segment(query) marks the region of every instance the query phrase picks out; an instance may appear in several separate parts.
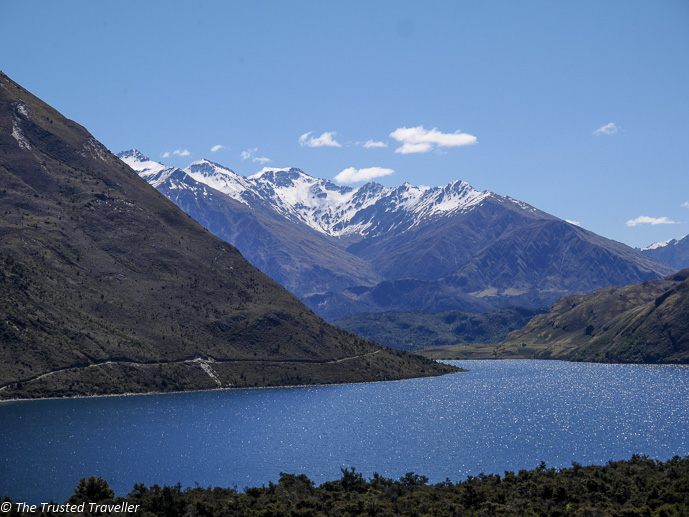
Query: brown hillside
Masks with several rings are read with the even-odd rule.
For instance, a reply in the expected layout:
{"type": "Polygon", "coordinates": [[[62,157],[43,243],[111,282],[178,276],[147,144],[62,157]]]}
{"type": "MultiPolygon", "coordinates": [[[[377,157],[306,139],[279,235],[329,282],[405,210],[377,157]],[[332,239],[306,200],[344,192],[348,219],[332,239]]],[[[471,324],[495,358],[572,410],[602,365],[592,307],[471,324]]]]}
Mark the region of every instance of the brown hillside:
{"type": "Polygon", "coordinates": [[[525,357],[563,359],[588,361],[657,363],[664,362],[689,362],[689,268],[661,280],[652,281],[621,287],[604,288],[589,294],[562,297],[552,308],[549,313],[534,317],[523,329],[513,332],[496,349],[497,357],[525,357]]]}
{"type": "Polygon", "coordinates": [[[252,267],[233,247],[212,236],[138,176],[79,125],[67,119],[0,73],[0,362],[0,398],[159,391],[224,387],[367,381],[440,374],[453,371],[448,367],[394,352],[325,324],[287,291],[252,267]]]}

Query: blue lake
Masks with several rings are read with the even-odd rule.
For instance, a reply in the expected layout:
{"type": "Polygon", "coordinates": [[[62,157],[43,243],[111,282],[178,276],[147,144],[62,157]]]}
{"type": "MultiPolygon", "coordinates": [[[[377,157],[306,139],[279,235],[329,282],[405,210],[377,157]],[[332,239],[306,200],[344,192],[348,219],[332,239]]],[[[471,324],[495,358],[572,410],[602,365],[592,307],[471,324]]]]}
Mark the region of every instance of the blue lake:
{"type": "Polygon", "coordinates": [[[431,482],[463,480],[469,475],[535,468],[543,460],[550,467],[569,467],[572,463],[599,464],[641,453],[660,460],[689,455],[689,366],[608,365],[546,361],[452,361],[471,372],[434,378],[371,384],[201,392],[180,394],[0,403],[0,496],[28,502],[66,501],[81,477],[102,476],[120,496],[129,493],[135,483],[243,487],[277,482],[280,472],[304,473],[317,483],[341,478],[340,468],[354,467],[368,478],[375,472],[396,479],[410,471],[430,477],[431,482]]]}

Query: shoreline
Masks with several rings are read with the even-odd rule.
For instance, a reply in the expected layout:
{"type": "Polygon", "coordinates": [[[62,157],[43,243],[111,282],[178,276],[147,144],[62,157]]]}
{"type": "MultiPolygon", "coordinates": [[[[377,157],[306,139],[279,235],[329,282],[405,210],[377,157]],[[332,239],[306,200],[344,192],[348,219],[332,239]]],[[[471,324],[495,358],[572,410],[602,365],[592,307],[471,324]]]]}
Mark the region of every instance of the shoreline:
{"type": "MultiPolygon", "coordinates": [[[[161,391],[155,391],[138,393],[134,392],[70,396],[62,397],[18,398],[0,400],[0,407],[6,403],[52,400],[66,400],[134,396],[165,395],[242,390],[276,389],[339,386],[408,381],[408,380],[433,378],[470,372],[470,370],[460,369],[460,371],[433,376],[371,381],[307,384],[298,384],[267,386],[225,387],[193,390],[161,391]]],[[[575,361],[560,359],[500,358],[488,359],[465,358],[467,359],[435,359],[439,362],[446,361],[532,361],[559,362],[579,364],[631,366],[681,367],[689,368],[689,364],[677,363],[606,363],[586,361],[575,361]]]]}
{"type": "Polygon", "coordinates": [[[100,394],[88,395],[80,395],[61,397],[20,398],[0,400],[0,408],[4,403],[26,402],[52,400],[64,400],[87,399],[113,397],[146,396],[214,392],[241,390],[280,389],[336,386],[359,385],[406,381],[416,379],[423,379],[441,377],[462,373],[466,373],[470,370],[462,370],[457,372],[452,372],[434,376],[420,377],[413,377],[402,379],[397,379],[370,381],[310,384],[290,385],[261,386],[233,387],[223,387],[193,390],[171,391],[155,391],[140,393],[129,392],[125,393],[100,394]]]}
{"type": "MultiPolygon", "coordinates": [[[[16,398],[0,400],[0,407],[6,403],[25,402],[51,400],[68,400],[112,397],[164,395],[242,390],[277,389],[339,386],[371,384],[406,381],[416,379],[424,379],[440,377],[462,373],[467,373],[471,371],[458,367],[461,371],[432,376],[410,377],[411,378],[370,381],[307,384],[297,384],[266,386],[223,387],[193,390],[159,391],[154,391],[137,393],[133,392],[85,395],[79,395],[60,397],[16,398]]],[[[562,359],[535,359],[518,357],[516,358],[497,358],[493,359],[477,358],[451,359],[433,359],[438,362],[449,361],[531,361],[558,362],[580,364],[627,366],[684,367],[689,368],[689,364],[679,363],[608,363],[588,361],[574,361],[562,359]]]]}

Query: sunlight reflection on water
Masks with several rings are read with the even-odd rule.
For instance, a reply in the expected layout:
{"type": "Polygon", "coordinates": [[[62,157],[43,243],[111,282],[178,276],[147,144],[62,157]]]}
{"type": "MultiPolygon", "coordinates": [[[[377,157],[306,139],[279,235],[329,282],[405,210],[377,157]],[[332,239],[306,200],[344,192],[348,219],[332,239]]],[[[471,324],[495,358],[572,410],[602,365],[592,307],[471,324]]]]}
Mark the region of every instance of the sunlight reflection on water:
{"type": "Polygon", "coordinates": [[[24,402],[0,405],[0,494],[19,500],[66,500],[81,476],[100,475],[122,496],[132,489],[133,483],[234,486],[241,488],[277,481],[280,472],[305,473],[317,483],[341,477],[340,468],[353,466],[369,477],[375,472],[394,479],[412,471],[429,477],[434,482],[463,479],[468,475],[534,468],[542,461],[553,467],[569,467],[573,461],[587,464],[627,458],[636,453],[660,459],[689,454],[689,367],[675,366],[606,365],[547,361],[452,361],[470,372],[445,377],[370,384],[226,391],[164,395],[24,402]]]}

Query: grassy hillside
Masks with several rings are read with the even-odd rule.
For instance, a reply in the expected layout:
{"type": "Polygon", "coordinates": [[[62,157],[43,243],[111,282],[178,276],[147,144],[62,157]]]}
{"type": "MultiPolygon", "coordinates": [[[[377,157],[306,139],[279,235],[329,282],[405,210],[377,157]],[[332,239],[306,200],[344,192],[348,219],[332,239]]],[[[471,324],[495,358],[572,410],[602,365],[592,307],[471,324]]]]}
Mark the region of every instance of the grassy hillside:
{"type": "Polygon", "coordinates": [[[430,346],[417,352],[431,359],[499,359],[503,358],[548,359],[620,363],[689,363],[689,268],[663,279],[625,286],[599,289],[592,293],[562,297],[547,313],[536,316],[522,328],[513,332],[500,344],[469,344],[430,346]]]}
{"type": "Polygon", "coordinates": [[[0,73],[0,362],[0,398],[75,395],[230,387],[368,381],[447,373],[452,370],[417,357],[398,354],[324,323],[284,289],[249,264],[235,248],[214,237],[157,192],[92,137],[84,128],[64,117],[0,73]]]}
{"type": "Polygon", "coordinates": [[[564,297],[555,304],[549,313],[536,317],[523,328],[510,334],[506,340],[498,346],[496,352],[499,357],[526,357],[608,362],[641,362],[645,363],[668,362],[689,363],[689,268],[661,280],[598,290],[590,294],[564,297]]]}

